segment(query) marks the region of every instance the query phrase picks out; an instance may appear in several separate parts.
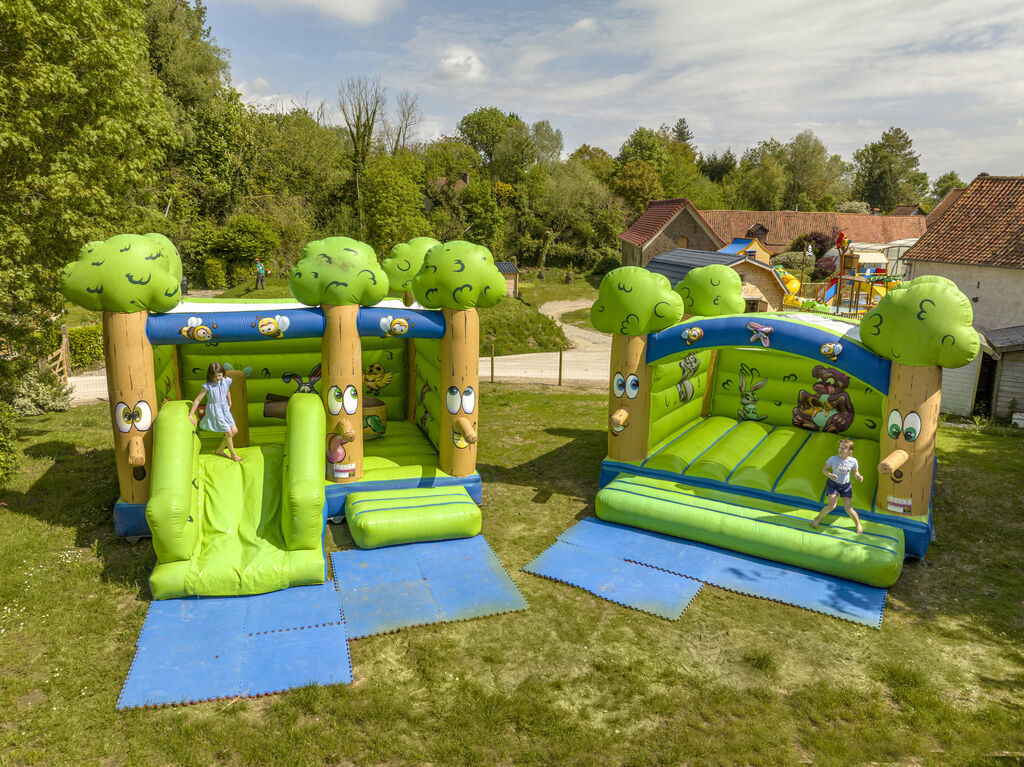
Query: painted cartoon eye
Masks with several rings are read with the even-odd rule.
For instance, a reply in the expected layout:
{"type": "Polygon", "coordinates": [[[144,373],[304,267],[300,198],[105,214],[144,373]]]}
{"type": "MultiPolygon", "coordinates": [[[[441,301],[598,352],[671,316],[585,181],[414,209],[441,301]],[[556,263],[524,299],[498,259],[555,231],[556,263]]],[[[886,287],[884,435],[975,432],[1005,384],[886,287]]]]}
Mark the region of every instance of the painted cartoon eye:
{"type": "Polygon", "coordinates": [[[127,433],[131,428],[134,420],[133,416],[133,412],[125,402],[118,402],[115,407],[114,418],[114,422],[118,430],[123,433],[127,433]]]}
{"type": "Polygon", "coordinates": [[[462,410],[467,414],[473,413],[475,406],[476,394],[473,387],[467,387],[462,394],[462,410]]]}
{"type": "Polygon", "coordinates": [[[625,391],[626,385],[624,376],[620,373],[615,373],[613,380],[613,386],[614,396],[621,397],[625,391]]]}
{"type": "Polygon", "coordinates": [[[920,416],[916,411],[911,411],[905,418],[903,426],[903,436],[909,442],[914,442],[919,436],[921,431],[922,421],[920,416]]]}
{"type": "Polygon", "coordinates": [[[449,413],[453,415],[458,413],[462,405],[462,394],[456,386],[450,386],[447,392],[446,399],[446,406],[449,413]]]}
{"type": "Polygon", "coordinates": [[[341,411],[343,403],[343,398],[341,389],[337,386],[333,386],[328,390],[326,399],[329,412],[333,415],[338,415],[341,411]]]}
{"type": "Polygon", "coordinates": [[[134,423],[136,429],[142,432],[146,431],[150,428],[153,419],[151,406],[146,401],[139,401],[132,411],[131,419],[134,423]]]}
{"type": "MultiPolygon", "coordinates": [[[[897,439],[900,435],[903,429],[903,418],[901,414],[897,409],[893,409],[890,413],[888,418],[886,430],[888,435],[893,439],[897,439]]],[[[919,427],[919,420],[918,422],[918,429],[919,427]]]]}
{"type": "Polygon", "coordinates": [[[639,392],[640,387],[638,377],[635,375],[630,375],[626,380],[626,389],[625,387],[626,396],[630,399],[635,399],[639,392]]]}
{"type": "Polygon", "coordinates": [[[353,385],[349,385],[345,389],[342,396],[343,405],[345,412],[351,415],[356,412],[358,405],[358,393],[356,389],[353,385]]]}

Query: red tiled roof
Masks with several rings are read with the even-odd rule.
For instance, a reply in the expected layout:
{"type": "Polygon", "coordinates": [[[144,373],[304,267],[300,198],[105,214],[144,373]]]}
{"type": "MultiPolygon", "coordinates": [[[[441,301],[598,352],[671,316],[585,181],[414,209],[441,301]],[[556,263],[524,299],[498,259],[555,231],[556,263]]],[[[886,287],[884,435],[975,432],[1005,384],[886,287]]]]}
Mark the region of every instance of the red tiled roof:
{"type": "Polygon", "coordinates": [[[887,215],[896,216],[919,215],[920,207],[916,204],[904,204],[895,206],[891,212],[887,215]]]}
{"type": "Polygon", "coordinates": [[[935,207],[927,214],[926,223],[929,227],[935,224],[944,214],[959,198],[966,189],[953,187],[949,191],[935,207]]]}
{"type": "Polygon", "coordinates": [[[1024,268],[1024,176],[1008,177],[981,175],[976,178],[942,216],[903,257],[914,260],[1015,268],[1024,268]]]}
{"type": "Polygon", "coordinates": [[[664,200],[654,200],[650,201],[646,210],[626,231],[620,234],[619,238],[634,245],[641,247],[655,236],[655,234],[671,220],[681,208],[689,202],[686,198],[664,200]]]}
{"type": "Polygon", "coordinates": [[[799,236],[814,231],[820,231],[831,235],[843,230],[852,242],[884,244],[896,240],[920,237],[926,230],[925,216],[881,216],[827,212],[705,210],[699,213],[724,242],[744,236],[759,223],[767,230],[763,236],[757,235],[765,247],[774,254],[785,251],[793,240],[799,236]]]}

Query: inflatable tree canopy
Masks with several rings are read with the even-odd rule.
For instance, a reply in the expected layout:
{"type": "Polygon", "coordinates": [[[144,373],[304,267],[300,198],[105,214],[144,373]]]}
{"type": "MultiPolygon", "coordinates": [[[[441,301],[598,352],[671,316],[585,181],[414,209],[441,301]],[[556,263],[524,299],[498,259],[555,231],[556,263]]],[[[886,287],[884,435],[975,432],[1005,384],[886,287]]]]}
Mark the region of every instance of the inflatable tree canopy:
{"type": "Polygon", "coordinates": [[[892,288],[862,319],[860,329],[861,342],[877,354],[904,365],[915,366],[940,366],[950,368],[962,367],[972,361],[980,351],[980,338],[972,325],[973,313],[970,301],[951,281],[942,276],[921,276],[892,288]]]}
{"type": "Polygon", "coordinates": [[[183,267],[179,255],[173,244],[164,235],[152,233],[144,235],[121,234],[104,241],[89,242],[81,248],[77,260],[66,265],[61,276],[61,291],[72,302],[87,309],[110,312],[131,313],[147,310],[156,313],[168,311],[179,303],[183,267]]]}
{"type": "Polygon", "coordinates": [[[719,263],[691,269],[682,281],[673,288],[683,298],[685,313],[697,316],[715,316],[744,313],[745,302],[742,296],[742,281],[738,272],[728,266],[719,263]]]}
{"type": "Polygon", "coordinates": [[[637,266],[625,266],[613,270],[604,276],[599,288],[599,295],[591,310],[591,320],[595,328],[603,332],[634,336],[644,335],[662,330],[679,322],[683,313],[683,301],[679,294],[673,291],[667,277],[637,266]]]}
{"type": "Polygon", "coordinates": [[[423,263],[412,282],[412,291],[417,301],[425,307],[436,309],[444,308],[456,310],[476,307],[483,308],[494,307],[505,295],[505,280],[494,264],[493,257],[488,248],[465,241],[452,241],[431,248],[424,256],[423,263]]]}
{"type": "Polygon", "coordinates": [[[412,282],[421,267],[426,253],[432,248],[441,244],[437,240],[427,237],[419,237],[396,245],[392,249],[387,259],[383,261],[381,265],[389,280],[390,291],[394,294],[399,294],[412,291],[412,282]]]}
{"type": "Polygon", "coordinates": [[[332,237],[310,243],[304,248],[299,261],[291,271],[289,283],[292,294],[298,301],[309,306],[328,305],[342,306],[355,305],[371,306],[380,302],[388,292],[389,284],[388,277],[377,261],[374,250],[367,244],[345,237],[332,237]]]}

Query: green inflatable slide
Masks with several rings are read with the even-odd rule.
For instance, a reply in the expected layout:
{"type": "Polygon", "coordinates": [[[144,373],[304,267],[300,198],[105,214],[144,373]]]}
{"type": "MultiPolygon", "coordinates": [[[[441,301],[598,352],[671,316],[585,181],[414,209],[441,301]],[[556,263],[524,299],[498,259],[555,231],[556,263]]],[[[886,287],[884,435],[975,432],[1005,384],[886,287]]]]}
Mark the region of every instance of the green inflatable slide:
{"type": "Polygon", "coordinates": [[[325,558],[323,549],[325,450],[325,413],[317,394],[293,394],[287,405],[284,443],[238,449],[241,463],[216,455],[200,453],[200,441],[188,417],[190,402],[172,401],[162,407],[155,422],[153,483],[146,513],[158,561],[149,580],[154,600],[190,596],[222,596],[264,593],[294,586],[325,582],[325,558]]]}

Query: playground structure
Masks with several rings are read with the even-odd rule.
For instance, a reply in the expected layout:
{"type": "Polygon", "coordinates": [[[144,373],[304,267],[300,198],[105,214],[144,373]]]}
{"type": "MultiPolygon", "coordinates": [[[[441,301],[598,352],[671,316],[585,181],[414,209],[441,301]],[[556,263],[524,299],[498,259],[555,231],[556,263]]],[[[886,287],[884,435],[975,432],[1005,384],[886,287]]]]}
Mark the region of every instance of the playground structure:
{"type": "Polygon", "coordinates": [[[466,242],[438,243],[424,237],[396,247],[381,267],[369,246],[343,237],[309,243],[289,279],[296,301],[179,301],[181,266],[175,247],[162,235],[123,235],[88,244],[62,275],[62,289],[71,301],[102,312],[108,384],[120,494],[113,513],[118,536],[152,536],[158,560],[151,582],[155,599],[187,595],[253,594],[324,580],[323,521],[346,519],[357,545],[367,547],[477,535],[480,529],[481,480],[476,468],[478,337],[477,306],[494,306],[504,294],[504,282],[488,250],[466,242]],[[197,395],[212,361],[222,362],[232,380],[232,413],[239,430],[234,442],[244,460],[239,465],[208,454],[221,435],[194,432],[186,403],[197,395]],[[371,397],[376,401],[373,411],[363,405],[371,397]],[[389,291],[404,298],[383,300],[389,291]]]}
{"type": "Polygon", "coordinates": [[[692,270],[673,291],[664,277],[630,266],[607,274],[592,312],[594,326],[612,335],[607,458],[602,462],[597,517],[883,588],[897,580],[905,555],[924,557],[932,535],[931,503],[942,367],[961,367],[978,355],[979,343],[969,302],[948,279],[924,278],[893,288],[860,322],[800,313],[737,314],[726,267],[710,266],[692,270]],[[864,483],[854,483],[852,503],[865,524],[861,535],[841,510],[817,530],[808,523],[824,505],[824,463],[836,450],[839,437],[853,438],[864,483]]]}

